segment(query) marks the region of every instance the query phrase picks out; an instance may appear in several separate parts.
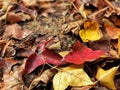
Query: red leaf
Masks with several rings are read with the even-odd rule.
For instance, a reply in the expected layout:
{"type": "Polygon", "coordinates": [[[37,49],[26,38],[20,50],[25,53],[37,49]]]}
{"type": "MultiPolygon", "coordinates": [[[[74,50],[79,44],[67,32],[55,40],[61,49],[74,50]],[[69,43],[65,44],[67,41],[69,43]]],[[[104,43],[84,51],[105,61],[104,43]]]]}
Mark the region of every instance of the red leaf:
{"type": "Polygon", "coordinates": [[[60,65],[65,63],[62,61],[61,62],[62,58],[59,54],[58,54],[50,50],[45,47],[46,45],[49,41],[46,41],[42,43],[37,47],[37,50],[36,48],[37,53],[32,54],[28,59],[25,66],[25,74],[28,74],[32,72],[35,68],[39,66],[47,63],[49,64],[60,65]]]}
{"type": "Polygon", "coordinates": [[[99,58],[100,56],[105,54],[105,52],[101,50],[98,50],[94,51],[91,49],[87,47],[78,41],[74,44],[74,45],[72,49],[72,52],[71,52],[64,57],[64,61],[76,64],[82,64],[86,61],[92,61],[99,58]]]}

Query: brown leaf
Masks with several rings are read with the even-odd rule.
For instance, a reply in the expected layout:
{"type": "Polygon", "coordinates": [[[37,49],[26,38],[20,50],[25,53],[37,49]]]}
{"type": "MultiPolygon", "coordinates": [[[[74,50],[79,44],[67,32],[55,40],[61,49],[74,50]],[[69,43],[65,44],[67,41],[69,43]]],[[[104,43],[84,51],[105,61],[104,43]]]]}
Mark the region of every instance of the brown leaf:
{"type": "Polygon", "coordinates": [[[24,84],[23,79],[22,75],[23,77],[24,64],[20,65],[17,65],[18,61],[17,63],[14,59],[9,58],[5,58],[4,72],[3,76],[3,80],[1,84],[5,84],[4,85],[1,89],[2,90],[23,90],[21,89],[26,90],[28,90],[26,86],[24,84]]]}
{"type": "Polygon", "coordinates": [[[105,51],[105,52],[109,52],[110,48],[110,40],[98,40],[100,41],[91,42],[90,40],[89,44],[90,46],[93,50],[97,50],[97,49],[105,51]]]}
{"type": "Polygon", "coordinates": [[[36,78],[33,80],[29,87],[30,90],[37,86],[40,82],[43,82],[46,86],[47,84],[56,72],[56,70],[54,69],[49,69],[47,70],[46,70],[36,78]]]}
{"type": "Polygon", "coordinates": [[[3,35],[3,39],[13,38],[18,39],[23,39],[24,38],[32,32],[27,30],[23,30],[20,28],[22,27],[17,24],[11,24],[13,25],[8,25],[5,30],[3,35]]]}
{"type": "Polygon", "coordinates": [[[31,20],[30,19],[32,18],[28,15],[23,13],[19,13],[9,12],[7,14],[7,21],[9,21],[11,23],[15,23],[21,21],[31,20]]]}

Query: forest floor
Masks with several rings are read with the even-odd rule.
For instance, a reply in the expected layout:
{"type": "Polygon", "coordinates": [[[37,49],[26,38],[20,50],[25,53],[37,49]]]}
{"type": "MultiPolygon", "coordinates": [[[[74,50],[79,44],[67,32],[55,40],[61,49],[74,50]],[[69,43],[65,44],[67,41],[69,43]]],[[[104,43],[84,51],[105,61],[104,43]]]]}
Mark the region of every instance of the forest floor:
{"type": "Polygon", "coordinates": [[[120,0],[0,0],[0,90],[120,90],[120,67],[119,69],[120,61],[120,0]]]}

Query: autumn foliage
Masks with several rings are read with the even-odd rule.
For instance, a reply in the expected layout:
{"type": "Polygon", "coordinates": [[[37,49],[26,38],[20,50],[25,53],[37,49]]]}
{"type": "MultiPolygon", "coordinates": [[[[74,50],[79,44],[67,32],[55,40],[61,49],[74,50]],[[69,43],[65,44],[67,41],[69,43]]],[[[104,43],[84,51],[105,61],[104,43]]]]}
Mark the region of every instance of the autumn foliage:
{"type": "Polygon", "coordinates": [[[119,69],[120,61],[120,1],[118,0],[0,0],[0,90],[120,90],[120,67],[119,69]]]}

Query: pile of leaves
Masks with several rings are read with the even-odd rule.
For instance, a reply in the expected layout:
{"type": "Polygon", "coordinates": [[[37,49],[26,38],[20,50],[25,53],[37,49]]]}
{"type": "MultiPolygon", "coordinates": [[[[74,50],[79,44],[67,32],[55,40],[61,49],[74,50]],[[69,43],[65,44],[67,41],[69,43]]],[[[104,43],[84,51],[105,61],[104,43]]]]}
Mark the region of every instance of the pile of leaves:
{"type": "Polygon", "coordinates": [[[0,0],[0,90],[120,90],[120,70],[119,66],[120,62],[120,0],[0,0]]]}

